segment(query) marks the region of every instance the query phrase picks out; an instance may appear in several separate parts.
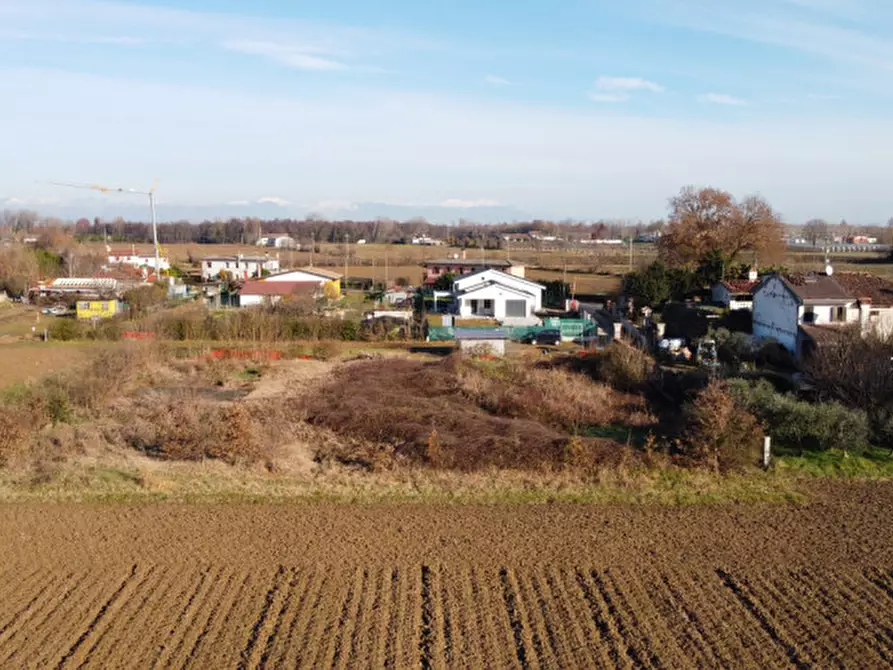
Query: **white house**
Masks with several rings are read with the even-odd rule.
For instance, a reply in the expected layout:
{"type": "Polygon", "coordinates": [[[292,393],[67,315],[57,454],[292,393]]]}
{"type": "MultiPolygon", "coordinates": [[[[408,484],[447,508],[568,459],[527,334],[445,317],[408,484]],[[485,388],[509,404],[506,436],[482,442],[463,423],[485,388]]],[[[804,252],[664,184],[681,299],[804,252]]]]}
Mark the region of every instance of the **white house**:
{"type": "Polygon", "coordinates": [[[275,304],[284,299],[295,298],[315,298],[320,296],[322,292],[321,285],[315,282],[285,281],[272,282],[265,279],[246,281],[238,291],[240,307],[246,307],[275,304]]]}
{"type": "Polygon", "coordinates": [[[539,322],[536,312],[542,309],[543,286],[532,281],[493,269],[488,269],[471,275],[463,276],[453,282],[453,293],[457,303],[460,317],[488,317],[509,325],[532,325],[539,322]]]}
{"type": "Polygon", "coordinates": [[[260,237],[257,242],[256,245],[260,247],[265,247],[281,249],[297,249],[299,246],[293,238],[287,235],[280,235],[276,236],[268,236],[260,237]]]}
{"type": "Polygon", "coordinates": [[[219,278],[222,273],[229,273],[236,279],[245,280],[262,276],[266,273],[275,273],[279,271],[280,267],[278,258],[272,258],[268,256],[245,256],[240,254],[236,256],[211,256],[203,258],[201,262],[202,278],[206,281],[212,281],[219,278]]]}
{"type": "Polygon", "coordinates": [[[841,273],[835,276],[830,265],[825,274],[795,275],[786,276],[772,274],[763,279],[754,290],[753,313],[753,331],[755,336],[775,339],[798,357],[802,352],[804,341],[812,339],[808,331],[813,327],[858,326],[864,334],[874,331],[886,335],[893,333],[893,284],[877,276],[861,273],[841,273]]]}
{"type": "MultiPolygon", "coordinates": [[[[128,265],[138,268],[147,267],[155,269],[155,258],[154,251],[150,253],[137,252],[133,247],[129,250],[108,250],[108,263],[111,265],[128,265]]],[[[168,258],[159,255],[159,265],[161,271],[170,270],[170,263],[168,258]]]]}

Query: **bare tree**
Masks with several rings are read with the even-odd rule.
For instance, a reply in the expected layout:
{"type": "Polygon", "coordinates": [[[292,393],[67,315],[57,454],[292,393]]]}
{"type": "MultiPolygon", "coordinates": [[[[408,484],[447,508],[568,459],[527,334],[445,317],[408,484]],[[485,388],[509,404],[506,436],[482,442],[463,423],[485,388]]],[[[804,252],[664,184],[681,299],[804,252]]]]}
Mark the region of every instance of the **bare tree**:
{"type": "Polygon", "coordinates": [[[812,219],[803,226],[803,234],[813,247],[818,246],[818,243],[827,241],[829,237],[829,226],[823,219],[812,219]]]}
{"type": "Polygon", "coordinates": [[[752,251],[764,262],[773,262],[783,257],[784,245],[780,218],[761,196],[751,196],[738,203],[730,193],[714,188],[698,189],[687,187],[670,200],[671,212],[659,245],[662,259],[673,265],[682,265],[699,262],[709,257],[719,255],[728,263],[734,262],[743,252],[752,251]]]}

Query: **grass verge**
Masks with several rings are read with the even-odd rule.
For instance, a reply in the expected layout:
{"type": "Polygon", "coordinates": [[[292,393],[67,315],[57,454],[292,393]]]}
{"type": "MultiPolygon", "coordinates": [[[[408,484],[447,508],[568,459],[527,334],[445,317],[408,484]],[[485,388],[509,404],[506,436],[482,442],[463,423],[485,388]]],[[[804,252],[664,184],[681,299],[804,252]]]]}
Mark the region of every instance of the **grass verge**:
{"type": "Polygon", "coordinates": [[[495,470],[469,474],[412,470],[372,473],[344,469],[283,476],[208,461],[196,464],[173,463],[117,466],[69,463],[59,468],[30,473],[0,472],[0,503],[45,502],[85,502],[300,503],[319,501],[350,503],[512,504],[545,504],[549,503],[679,505],[739,503],[804,503],[809,501],[808,486],[803,486],[803,480],[782,472],[765,472],[719,476],[703,471],[672,469],[625,471],[606,468],[589,482],[567,473],[529,473],[495,470]]]}

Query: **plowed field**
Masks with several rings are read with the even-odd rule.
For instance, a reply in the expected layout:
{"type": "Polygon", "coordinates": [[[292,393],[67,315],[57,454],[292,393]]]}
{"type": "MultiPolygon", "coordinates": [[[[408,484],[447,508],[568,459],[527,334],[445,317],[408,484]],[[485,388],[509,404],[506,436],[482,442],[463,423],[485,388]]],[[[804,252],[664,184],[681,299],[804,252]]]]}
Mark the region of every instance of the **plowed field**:
{"type": "Polygon", "coordinates": [[[285,505],[11,505],[0,508],[0,667],[268,668],[289,667],[834,667],[873,668],[893,665],[893,484],[852,484],[827,486],[812,504],[669,508],[564,505],[496,506],[303,504],[285,505]]]}

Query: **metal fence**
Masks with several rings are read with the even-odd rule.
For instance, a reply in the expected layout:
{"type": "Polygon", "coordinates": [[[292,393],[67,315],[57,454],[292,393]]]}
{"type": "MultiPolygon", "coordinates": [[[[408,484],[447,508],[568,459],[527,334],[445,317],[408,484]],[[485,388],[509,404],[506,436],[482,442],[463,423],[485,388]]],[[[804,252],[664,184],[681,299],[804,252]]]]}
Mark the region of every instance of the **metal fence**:
{"type": "MultiPolygon", "coordinates": [[[[519,340],[532,333],[540,332],[547,329],[551,330],[558,329],[563,339],[573,339],[596,334],[596,324],[586,319],[572,319],[546,318],[542,326],[503,326],[499,328],[508,333],[511,339],[519,340]]],[[[455,327],[446,325],[434,326],[428,326],[428,340],[433,341],[450,341],[455,339],[455,327]]],[[[479,328],[463,326],[461,330],[492,330],[492,326],[479,328]]]]}

